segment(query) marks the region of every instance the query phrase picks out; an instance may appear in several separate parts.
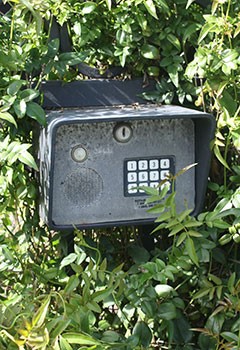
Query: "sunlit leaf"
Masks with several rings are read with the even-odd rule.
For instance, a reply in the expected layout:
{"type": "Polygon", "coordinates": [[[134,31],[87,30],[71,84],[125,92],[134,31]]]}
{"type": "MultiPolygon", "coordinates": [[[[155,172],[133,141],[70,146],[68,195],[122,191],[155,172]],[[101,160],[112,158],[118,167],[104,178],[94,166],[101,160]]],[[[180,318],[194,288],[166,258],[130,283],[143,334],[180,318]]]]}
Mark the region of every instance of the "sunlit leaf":
{"type": "Polygon", "coordinates": [[[50,304],[51,298],[50,296],[47,296],[40,307],[37,311],[33,317],[32,321],[32,325],[37,328],[42,326],[45,321],[47,313],[48,313],[48,309],[50,304]]]}
{"type": "Polygon", "coordinates": [[[63,338],[68,341],[68,343],[72,344],[87,345],[100,345],[100,342],[92,337],[91,336],[80,333],[69,332],[62,335],[63,338]]]}
{"type": "Polygon", "coordinates": [[[156,12],[156,8],[154,4],[153,0],[144,0],[144,4],[148,12],[156,19],[158,19],[157,13],[156,12]]]}
{"type": "Polygon", "coordinates": [[[160,58],[159,49],[155,46],[148,44],[144,44],[141,49],[141,53],[144,58],[151,59],[158,59],[160,58]]]}
{"type": "Polygon", "coordinates": [[[16,95],[25,82],[24,80],[17,80],[13,82],[12,82],[7,89],[7,93],[11,95],[16,95]]]}
{"type": "Polygon", "coordinates": [[[29,152],[25,151],[23,152],[21,152],[18,156],[19,161],[20,161],[25,164],[31,168],[36,169],[34,170],[38,171],[38,168],[36,163],[33,157],[29,152]]]}
{"type": "Polygon", "coordinates": [[[107,5],[108,9],[111,10],[112,2],[111,0],[105,0],[107,5]]]}
{"type": "Polygon", "coordinates": [[[12,124],[17,128],[17,124],[14,118],[10,113],[6,112],[0,112],[0,119],[4,120],[12,124]]]}

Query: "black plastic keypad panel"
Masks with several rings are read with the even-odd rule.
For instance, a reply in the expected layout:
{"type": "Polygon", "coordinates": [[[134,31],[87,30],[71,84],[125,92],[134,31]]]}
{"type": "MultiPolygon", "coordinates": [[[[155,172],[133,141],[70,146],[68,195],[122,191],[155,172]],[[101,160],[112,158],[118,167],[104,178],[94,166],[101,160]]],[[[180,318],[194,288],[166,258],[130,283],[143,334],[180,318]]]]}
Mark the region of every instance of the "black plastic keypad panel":
{"type": "MultiPolygon", "coordinates": [[[[168,178],[169,174],[175,174],[175,156],[156,156],[152,157],[146,157],[126,159],[124,161],[124,196],[129,197],[146,195],[146,193],[139,187],[144,186],[153,187],[157,187],[161,181],[168,178]]],[[[171,184],[169,181],[169,194],[171,191],[171,184]]]]}

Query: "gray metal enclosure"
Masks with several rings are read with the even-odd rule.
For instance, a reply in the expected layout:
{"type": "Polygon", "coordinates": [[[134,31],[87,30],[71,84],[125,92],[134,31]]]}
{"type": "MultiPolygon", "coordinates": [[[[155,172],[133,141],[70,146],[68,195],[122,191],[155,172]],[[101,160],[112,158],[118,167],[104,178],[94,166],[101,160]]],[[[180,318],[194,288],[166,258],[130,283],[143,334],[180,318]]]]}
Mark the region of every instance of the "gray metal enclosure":
{"type": "MultiPolygon", "coordinates": [[[[146,195],[139,186],[149,186],[154,187],[170,173],[175,174],[185,167],[197,162],[197,165],[177,178],[175,186],[177,194],[176,199],[178,212],[188,207],[193,210],[193,215],[198,212],[202,204],[205,192],[210,156],[209,143],[213,133],[213,123],[210,115],[182,107],[172,106],[140,105],[137,106],[114,106],[87,108],[70,108],[48,112],[47,127],[41,131],[39,148],[41,183],[41,214],[44,220],[53,228],[62,229],[77,227],[81,228],[125,224],[140,224],[154,221],[155,217],[147,211],[148,207],[145,203],[146,195]]],[[[173,190],[170,184],[169,193],[173,190]]]]}

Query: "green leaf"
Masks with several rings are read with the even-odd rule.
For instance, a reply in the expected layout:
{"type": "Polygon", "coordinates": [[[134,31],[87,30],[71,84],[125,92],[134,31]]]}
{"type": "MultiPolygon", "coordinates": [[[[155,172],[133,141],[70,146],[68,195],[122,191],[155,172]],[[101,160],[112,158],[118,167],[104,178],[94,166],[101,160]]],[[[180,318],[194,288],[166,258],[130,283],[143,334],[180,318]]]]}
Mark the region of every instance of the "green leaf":
{"type": "Polygon", "coordinates": [[[177,87],[179,86],[179,74],[178,72],[179,66],[175,64],[171,64],[173,65],[168,66],[167,69],[166,69],[173,84],[177,87]]]}
{"type": "Polygon", "coordinates": [[[98,303],[99,302],[104,300],[105,299],[113,292],[114,288],[115,287],[108,287],[103,290],[94,292],[91,297],[92,299],[93,300],[98,303]]]}
{"type": "Polygon", "coordinates": [[[231,332],[229,332],[225,331],[227,332],[222,332],[220,335],[229,342],[234,342],[238,343],[239,342],[239,338],[238,335],[231,332]]]}
{"type": "MultiPolygon", "coordinates": [[[[187,209],[185,210],[178,215],[178,221],[181,222],[187,218],[191,214],[192,210],[193,209],[187,209]]],[[[188,227],[187,226],[186,224],[188,223],[188,222],[185,224],[184,222],[184,226],[188,227]]]]}
{"type": "Polygon", "coordinates": [[[0,119],[4,120],[12,124],[17,128],[17,124],[14,118],[10,113],[6,112],[0,112],[0,119]]]}
{"type": "Polygon", "coordinates": [[[120,336],[117,332],[110,330],[104,332],[102,337],[101,339],[103,342],[110,343],[118,342],[120,340],[120,336]]]}
{"type": "Polygon", "coordinates": [[[234,273],[236,272],[232,273],[228,280],[227,286],[230,292],[233,294],[235,289],[234,286],[236,277],[236,273],[234,273]]]}
{"type": "Polygon", "coordinates": [[[65,317],[62,316],[53,320],[56,321],[56,326],[51,332],[51,336],[53,339],[57,337],[58,336],[63,333],[63,332],[68,326],[72,320],[69,317],[68,319],[65,317]]]}
{"type": "Polygon", "coordinates": [[[58,52],[60,45],[60,40],[58,38],[51,40],[48,44],[47,58],[48,57],[53,59],[56,55],[58,52]]]}
{"type": "Polygon", "coordinates": [[[224,51],[223,54],[222,60],[226,63],[230,63],[237,59],[239,56],[239,54],[237,50],[233,49],[228,49],[224,51]]]}
{"type": "Polygon", "coordinates": [[[80,283],[79,279],[76,275],[72,275],[69,279],[67,283],[67,284],[64,289],[64,293],[69,294],[78,287],[79,283],[80,283]]]}
{"type": "Polygon", "coordinates": [[[42,107],[38,104],[34,102],[29,102],[27,105],[27,107],[26,114],[31,118],[35,120],[41,125],[45,126],[46,124],[46,118],[45,113],[42,107]]]}
{"type": "Polygon", "coordinates": [[[96,313],[101,313],[102,311],[101,307],[96,303],[98,302],[96,302],[92,300],[93,301],[90,301],[86,304],[87,308],[96,313]]]}
{"type": "Polygon", "coordinates": [[[229,170],[230,170],[230,168],[227,163],[225,159],[223,157],[218,146],[219,145],[214,145],[214,150],[213,148],[214,154],[215,154],[217,158],[220,162],[222,164],[229,170]]]}
{"type": "Polygon", "coordinates": [[[36,163],[33,157],[28,151],[23,151],[25,152],[21,152],[18,156],[19,161],[20,161],[25,164],[31,168],[36,169],[34,170],[38,171],[38,168],[36,163]]]}
{"type": "Polygon", "coordinates": [[[75,253],[70,253],[68,256],[64,257],[60,264],[60,269],[61,269],[65,266],[69,265],[75,261],[77,259],[78,255],[75,253]]]}
{"type": "Polygon", "coordinates": [[[144,248],[139,246],[133,245],[131,245],[128,249],[128,253],[131,257],[135,263],[143,263],[149,260],[150,255],[148,251],[144,248]]]}
{"type": "Polygon", "coordinates": [[[219,241],[220,245],[224,245],[229,243],[232,239],[232,235],[228,233],[226,234],[225,234],[221,237],[220,237],[219,241]]]}
{"type": "Polygon", "coordinates": [[[185,29],[187,30],[185,30],[183,35],[183,39],[182,39],[184,44],[186,43],[188,39],[190,39],[192,35],[196,33],[201,27],[202,26],[198,23],[194,23],[192,24],[185,29]]]}
{"type": "Polygon", "coordinates": [[[209,294],[209,293],[211,289],[209,288],[203,288],[201,289],[196,293],[193,295],[193,300],[201,298],[206,295],[209,294]]]}
{"type": "Polygon", "coordinates": [[[138,345],[145,347],[143,348],[148,348],[152,340],[152,333],[150,329],[146,323],[142,321],[139,321],[135,326],[133,330],[133,336],[137,337],[138,339],[138,345]]]}
{"type": "Polygon", "coordinates": [[[160,58],[159,49],[155,46],[148,44],[144,44],[141,49],[141,53],[143,57],[149,59],[154,59],[152,60],[158,59],[160,58]]]}
{"type": "Polygon", "coordinates": [[[178,238],[176,245],[177,247],[181,245],[186,238],[187,237],[187,233],[186,232],[182,232],[178,238]]]}
{"type": "Polygon", "coordinates": [[[20,119],[24,117],[26,113],[27,107],[27,105],[25,101],[23,100],[16,100],[13,105],[14,110],[18,118],[20,119]]]}
{"type": "Polygon", "coordinates": [[[155,198],[157,198],[157,201],[159,199],[158,194],[159,196],[159,189],[154,187],[144,186],[139,186],[139,190],[140,189],[144,190],[145,193],[152,196],[158,196],[155,198]]]}
{"type": "Polygon", "coordinates": [[[6,67],[12,70],[16,71],[17,69],[17,65],[12,56],[12,55],[5,54],[4,52],[0,52],[0,64],[1,66],[6,67]]]}
{"type": "Polygon", "coordinates": [[[161,319],[166,320],[171,320],[176,318],[177,316],[176,308],[175,305],[169,302],[170,303],[164,303],[160,305],[158,313],[158,317],[161,319]]]}
{"type": "Polygon", "coordinates": [[[41,306],[37,311],[33,317],[32,322],[33,327],[40,328],[43,324],[45,322],[46,316],[48,312],[48,308],[51,300],[50,296],[47,296],[43,302],[41,306]]]}
{"type": "Polygon", "coordinates": [[[20,89],[25,82],[24,80],[18,80],[13,82],[12,82],[7,89],[7,93],[12,96],[17,94],[20,89]]]}
{"type": "Polygon", "coordinates": [[[86,55],[85,54],[80,52],[81,53],[73,52],[67,52],[59,55],[59,61],[65,65],[70,65],[68,66],[76,65],[84,61],[86,57],[86,55]]]}
{"type": "Polygon", "coordinates": [[[206,23],[203,27],[201,31],[199,36],[198,43],[202,43],[200,42],[204,40],[203,39],[211,32],[214,32],[216,28],[216,24],[214,23],[206,23]]]}
{"type": "Polygon", "coordinates": [[[156,12],[156,8],[154,4],[153,0],[144,0],[144,4],[147,10],[150,14],[152,16],[156,19],[158,19],[157,13],[156,12]]]}
{"type": "Polygon", "coordinates": [[[81,12],[82,12],[82,16],[83,15],[89,14],[94,11],[97,5],[97,4],[91,1],[86,1],[84,4],[84,5],[81,12]]]}
{"type": "Polygon", "coordinates": [[[111,9],[112,3],[112,1],[111,0],[105,0],[108,8],[110,12],[111,9]]]}
{"type": "Polygon", "coordinates": [[[187,252],[190,258],[193,262],[195,264],[198,266],[199,266],[198,261],[198,257],[196,253],[195,247],[193,241],[190,237],[188,237],[185,242],[187,252]]]}
{"type": "Polygon", "coordinates": [[[71,344],[88,345],[100,345],[100,342],[92,337],[91,336],[80,333],[69,332],[62,335],[62,336],[67,342],[71,344]]]}
{"type": "Polygon", "coordinates": [[[34,10],[33,6],[31,5],[30,1],[26,0],[19,0],[32,14],[35,20],[36,26],[36,31],[38,35],[40,34],[42,26],[42,18],[40,14],[40,12],[34,10]]]}
{"type": "Polygon", "coordinates": [[[171,218],[172,218],[171,212],[165,212],[159,216],[155,221],[156,222],[160,222],[167,221],[171,218]]]}
{"type": "Polygon", "coordinates": [[[73,350],[73,349],[67,340],[65,339],[60,335],[59,338],[60,346],[61,350],[73,350]]]}
{"type": "Polygon", "coordinates": [[[203,236],[202,235],[202,234],[197,231],[193,230],[189,230],[188,233],[189,236],[198,238],[203,236]]]}
{"type": "Polygon", "coordinates": [[[176,36],[172,34],[168,34],[167,36],[167,40],[173,45],[180,51],[181,49],[181,44],[179,40],[176,36]]]}
{"type": "Polygon", "coordinates": [[[25,102],[29,102],[35,99],[39,96],[39,91],[31,89],[26,89],[22,91],[19,96],[20,96],[20,99],[23,99],[25,102]]]}
{"type": "Polygon", "coordinates": [[[181,223],[180,223],[176,225],[170,232],[168,236],[170,237],[175,235],[183,230],[184,230],[184,225],[181,223]]]}

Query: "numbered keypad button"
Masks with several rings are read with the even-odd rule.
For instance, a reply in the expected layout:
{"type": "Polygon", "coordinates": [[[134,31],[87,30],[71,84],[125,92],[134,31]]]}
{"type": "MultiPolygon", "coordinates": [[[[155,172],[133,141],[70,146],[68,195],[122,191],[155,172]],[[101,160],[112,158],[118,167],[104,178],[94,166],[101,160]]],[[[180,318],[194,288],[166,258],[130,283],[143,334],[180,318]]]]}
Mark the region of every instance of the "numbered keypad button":
{"type": "Polygon", "coordinates": [[[155,159],[151,160],[149,162],[149,168],[152,169],[150,170],[159,169],[159,160],[155,159]]]}
{"type": "Polygon", "coordinates": [[[137,169],[137,161],[128,161],[127,164],[127,170],[130,171],[136,171],[137,169]]]}
{"type": "Polygon", "coordinates": [[[160,179],[163,180],[168,178],[169,176],[169,171],[167,170],[163,170],[165,171],[160,171],[160,179]]]}
{"type": "Polygon", "coordinates": [[[136,183],[134,184],[129,184],[128,187],[128,193],[130,194],[134,194],[138,192],[137,188],[137,184],[136,183]]]}
{"type": "Polygon", "coordinates": [[[150,171],[150,179],[151,181],[155,181],[159,180],[159,171],[150,171]]]}
{"type": "Polygon", "coordinates": [[[163,169],[169,169],[170,167],[170,159],[161,159],[160,162],[160,168],[163,169]]]}
{"type": "Polygon", "coordinates": [[[128,175],[128,182],[136,182],[137,180],[137,173],[133,172],[129,172],[128,175]]]}
{"type": "Polygon", "coordinates": [[[144,170],[148,169],[148,161],[146,160],[142,160],[138,161],[138,169],[140,170],[144,170]]]}
{"type": "Polygon", "coordinates": [[[139,172],[139,181],[141,182],[149,180],[148,179],[148,172],[146,171],[142,172],[139,172]]]}

